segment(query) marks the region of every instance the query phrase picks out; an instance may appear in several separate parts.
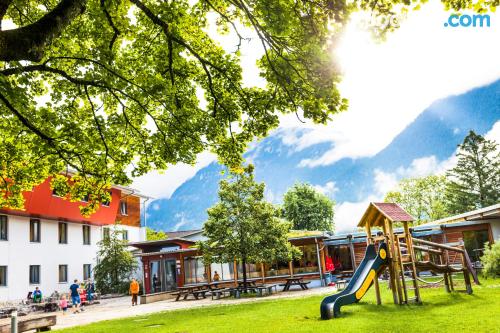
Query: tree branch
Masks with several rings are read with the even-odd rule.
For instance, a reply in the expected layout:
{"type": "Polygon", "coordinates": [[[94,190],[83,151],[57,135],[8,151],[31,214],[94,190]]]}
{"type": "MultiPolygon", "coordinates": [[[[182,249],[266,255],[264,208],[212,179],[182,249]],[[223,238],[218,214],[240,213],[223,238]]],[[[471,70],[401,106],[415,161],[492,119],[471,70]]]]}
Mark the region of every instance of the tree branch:
{"type": "Polygon", "coordinates": [[[51,43],[53,39],[58,37],[67,26],[77,17],[85,11],[85,7],[87,0],[61,0],[55,8],[37,21],[27,26],[11,30],[0,31],[0,61],[18,61],[25,60],[37,62],[41,61],[45,53],[46,47],[51,43]]]}

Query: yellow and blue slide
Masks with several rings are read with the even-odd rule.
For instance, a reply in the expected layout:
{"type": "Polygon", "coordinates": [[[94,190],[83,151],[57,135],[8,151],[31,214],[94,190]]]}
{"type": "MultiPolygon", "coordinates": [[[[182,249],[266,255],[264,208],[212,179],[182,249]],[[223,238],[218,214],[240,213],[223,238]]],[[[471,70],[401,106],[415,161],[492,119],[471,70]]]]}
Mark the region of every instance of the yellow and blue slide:
{"type": "Polygon", "coordinates": [[[341,306],[358,302],[365,294],[378,276],[379,272],[387,266],[387,247],[386,243],[379,243],[378,252],[373,244],[367,245],[365,256],[354,274],[347,287],[340,292],[324,298],[320,307],[322,319],[331,319],[340,315],[340,310],[341,306]]]}

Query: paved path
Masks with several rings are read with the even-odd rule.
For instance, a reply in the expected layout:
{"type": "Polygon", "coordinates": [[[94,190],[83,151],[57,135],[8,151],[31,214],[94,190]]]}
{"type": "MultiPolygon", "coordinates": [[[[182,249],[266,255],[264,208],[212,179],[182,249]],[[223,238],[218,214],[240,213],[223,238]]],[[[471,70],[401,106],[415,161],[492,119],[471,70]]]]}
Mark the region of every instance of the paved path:
{"type": "Polygon", "coordinates": [[[65,316],[58,312],[57,324],[53,329],[59,329],[88,324],[100,321],[128,317],[144,315],[158,312],[201,307],[264,301],[285,298],[307,297],[308,296],[334,293],[336,289],[329,287],[324,287],[320,288],[315,288],[307,290],[294,290],[287,292],[279,292],[268,297],[257,297],[237,299],[229,298],[217,300],[211,300],[210,296],[205,299],[181,301],[168,300],[131,307],[129,297],[123,297],[112,299],[102,300],[100,304],[86,307],[84,312],[76,314],[69,312],[65,316]]]}

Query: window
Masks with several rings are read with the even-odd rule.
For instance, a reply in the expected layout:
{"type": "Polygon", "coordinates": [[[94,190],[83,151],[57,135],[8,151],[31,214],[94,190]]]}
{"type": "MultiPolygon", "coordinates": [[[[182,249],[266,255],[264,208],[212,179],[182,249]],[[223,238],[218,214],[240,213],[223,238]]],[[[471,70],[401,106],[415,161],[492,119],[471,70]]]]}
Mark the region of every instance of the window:
{"type": "Polygon", "coordinates": [[[266,263],[264,265],[265,275],[266,277],[277,276],[283,276],[290,275],[289,264],[288,262],[284,261],[277,261],[279,262],[274,262],[270,264],[266,263]]]}
{"type": "Polygon", "coordinates": [[[7,285],[7,266],[0,266],[0,287],[8,286],[7,285]]]}
{"type": "Polygon", "coordinates": [[[110,228],[106,227],[104,227],[103,230],[103,238],[104,240],[108,240],[110,239],[111,231],[110,233],[110,228]]]}
{"type": "Polygon", "coordinates": [[[232,263],[213,263],[212,262],[211,267],[212,281],[216,271],[220,278],[220,281],[229,281],[234,280],[234,264],[232,263]]]}
{"type": "MultiPolygon", "coordinates": [[[[246,268],[247,278],[260,278],[262,277],[261,266],[260,264],[246,264],[246,268]]],[[[243,278],[243,265],[239,262],[237,267],[238,271],[238,277],[239,279],[243,278]]]]}
{"type": "Polygon", "coordinates": [[[485,243],[489,242],[489,234],[487,229],[483,230],[463,231],[463,235],[464,245],[471,260],[475,261],[479,261],[483,253],[485,243]]]}
{"type": "Polygon", "coordinates": [[[185,280],[185,284],[202,283],[207,281],[207,275],[205,269],[205,265],[204,265],[202,257],[188,257],[184,259],[185,280]]]}
{"type": "MultiPolygon", "coordinates": [[[[302,256],[297,260],[293,260],[293,270],[294,274],[307,273],[314,273],[319,271],[317,251],[315,244],[299,246],[299,247],[302,252],[302,256]]],[[[336,259],[338,258],[333,258],[336,259]]]]}
{"type": "Polygon", "coordinates": [[[129,240],[128,235],[128,230],[122,230],[122,238],[124,241],[128,241],[129,240]]]}
{"type": "Polygon", "coordinates": [[[7,241],[8,239],[8,221],[7,216],[3,215],[0,215],[0,240],[3,240],[7,241]]]}
{"type": "Polygon", "coordinates": [[[30,222],[30,242],[40,242],[40,220],[38,219],[31,219],[30,222]]]}
{"type": "Polygon", "coordinates": [[[90,279],[91,277],[91,264],[84,264],[83,267],[83,279],[86,280],[90,279]]]}
{"type": "Polygon", "coordinates": [[[65,195],[65,193],[59,189],[60,190],[56,189],[53,189],[52,191],[52,195],[58,197],[64,197],[65,195]]]}
{"type": "Polygon", "coordinates": [[[59,283],[66,283],[68,280],[68,266],[66,265],[59,265],[59,283]]]}
{"type": "Polygon", "coordinates": [[[104,200],[102,201],[102,205],[106,207],[109,207],[110,205],[111,200],[112,192],[109,192],[110,199],[108,200],[104,200]]]}
{"type": "Polygon", "coordinates": [[[126,201],[120,201],[120,214],[123,215],[128,215],[128,206],[126,201]]]}
{"type": "Polygon", "coordinates": [[[90,245],[91,243],[91,229],[89,225],[84,225],[82,226],[83,234],[83,244],[86,245],[90,245]]]}
{"type": "Polygon", "coordinates": [[[30,265],[29,268],[29,283],[32,284],[39,284],[40,282],[40,265],[30,265]]]}
{"type": "Polygon", "coordinates": [[[59,244],[67,244],[67,233],[68,235],[67,228],[67,223],[61,222],[59,222],[59,229],[58,227],[59,233],[59,244]]]}

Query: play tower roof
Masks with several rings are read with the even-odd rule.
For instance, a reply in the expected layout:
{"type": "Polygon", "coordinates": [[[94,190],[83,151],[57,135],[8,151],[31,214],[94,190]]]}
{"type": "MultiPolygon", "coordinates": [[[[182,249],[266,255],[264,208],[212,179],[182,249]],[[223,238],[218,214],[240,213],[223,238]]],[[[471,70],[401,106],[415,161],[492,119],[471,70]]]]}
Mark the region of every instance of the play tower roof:
{"type": "Polygon", "coordinates": [[[410,222],[415,221],[413,217],[397,204],[393,203],[377,203],[371,202],[369,206],[358,224],[358,227],[365,227],[367,224],[371,227],[378,226],[382,226],[385,218],[386,218],[391,222],[410,222]]]}

